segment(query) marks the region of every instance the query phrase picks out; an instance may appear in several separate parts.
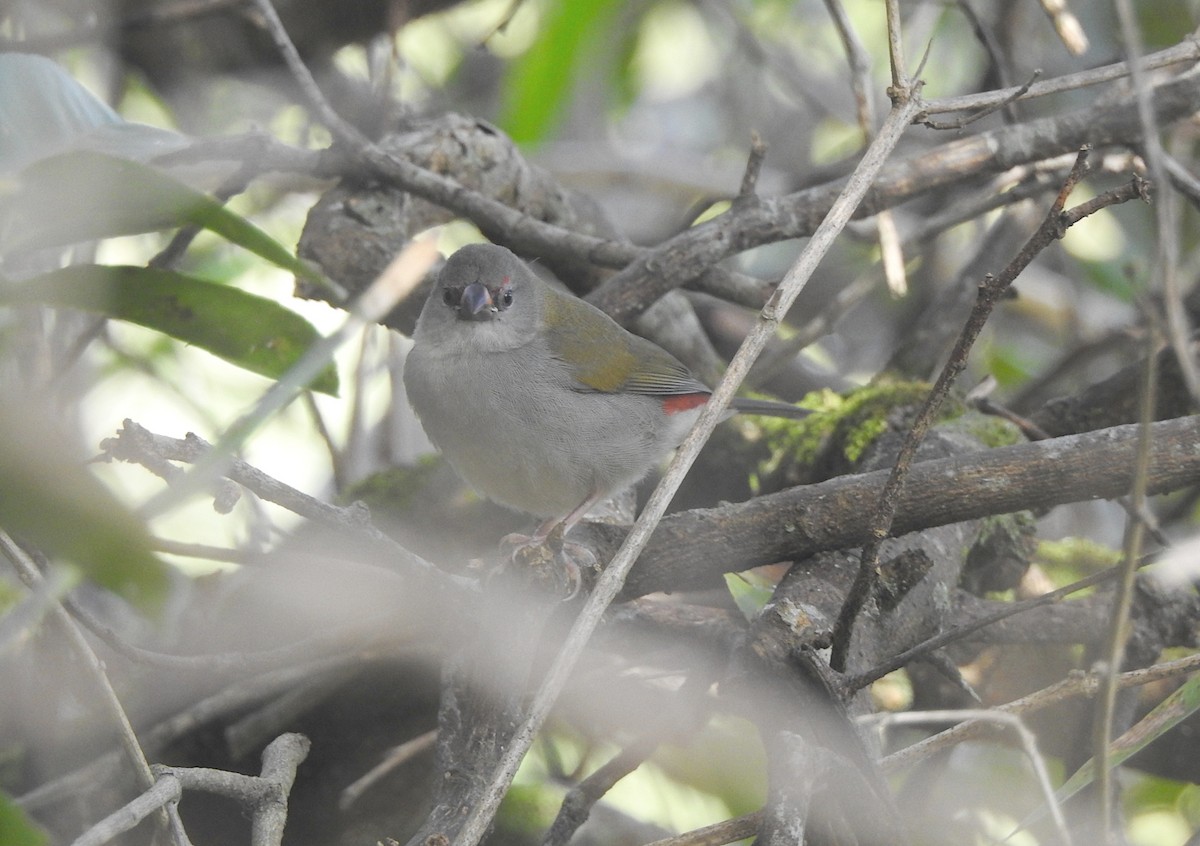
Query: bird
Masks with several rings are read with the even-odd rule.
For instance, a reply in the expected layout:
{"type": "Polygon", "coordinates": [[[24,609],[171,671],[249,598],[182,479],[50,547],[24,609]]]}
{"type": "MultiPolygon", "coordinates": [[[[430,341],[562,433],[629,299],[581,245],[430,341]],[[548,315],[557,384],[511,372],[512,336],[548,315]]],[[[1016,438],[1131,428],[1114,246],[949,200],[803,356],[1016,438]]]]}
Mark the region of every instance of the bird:
{"type": "MultiPolygon", "coordinates": [[[[654,342],[629,332],[592,304],[550,285],[506,247],[486,243],[463,246],[445,261],[419,315],[404,369],[405,394],[428,436],[460,476],[490,500],[544,520],[528,541],[536,543],[560,528],[564,535],[596,504],[639,481],[682,441],[713,392],[683,364],[654,342]]],[[[731,404],[734,411],[800,418],[810,412],[785,403],[738,398],[731,404]]]]}

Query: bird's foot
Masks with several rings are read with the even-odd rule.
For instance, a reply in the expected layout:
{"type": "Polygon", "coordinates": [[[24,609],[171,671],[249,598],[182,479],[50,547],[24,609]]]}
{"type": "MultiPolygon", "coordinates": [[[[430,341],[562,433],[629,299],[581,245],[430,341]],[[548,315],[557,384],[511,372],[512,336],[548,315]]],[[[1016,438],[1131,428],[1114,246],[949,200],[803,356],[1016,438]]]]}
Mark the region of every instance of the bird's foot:
{"type": "Polygon", "coordinates": [[[520,534],[511,534],[504,537],[501,542],[502,556],[519,565],[536,581],[566,594],[563,601],[569,601],[579,593],[583,582],[582,574],[586,570],[594,572],[599,569],[596,557],[586,546],[564,539],[561,527],[556,527],[547,534],[524,535],[520,534]]]}

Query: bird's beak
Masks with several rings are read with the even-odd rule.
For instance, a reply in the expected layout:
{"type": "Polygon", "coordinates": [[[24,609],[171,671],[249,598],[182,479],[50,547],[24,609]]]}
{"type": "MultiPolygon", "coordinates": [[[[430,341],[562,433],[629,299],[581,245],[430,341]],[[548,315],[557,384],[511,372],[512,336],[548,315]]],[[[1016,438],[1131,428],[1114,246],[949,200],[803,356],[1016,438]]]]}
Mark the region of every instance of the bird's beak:
{"type": "Polygon", "coordinates": [[[481,321],[489,319],[495,311],[492,298],[486,286],[478,282],[469,285],[463,290],[457,312],[460,319],[481,321]]]}

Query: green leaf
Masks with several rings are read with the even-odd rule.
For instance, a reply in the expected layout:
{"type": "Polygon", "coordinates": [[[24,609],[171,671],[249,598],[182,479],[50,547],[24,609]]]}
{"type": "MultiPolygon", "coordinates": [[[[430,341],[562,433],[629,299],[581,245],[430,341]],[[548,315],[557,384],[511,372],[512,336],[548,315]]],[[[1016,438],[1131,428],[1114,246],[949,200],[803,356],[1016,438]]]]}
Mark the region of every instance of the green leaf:
{"type": "Polygon", "coordinates": [[[47,834],[28,818],[22,809],[5,794],[0,793],[0,844],[7,846],[44,846],[50,842],[47,834]]]}
{"type": "MultiPolygon", "coordinates": [[[[220,284],[161,269],[121,266],[77,265],[54,271],[20,284],[0,288],[0,304],[38,304],[79,309],[135,323],[202,348],[238,366],[271,378],[280,378],[320,336],[316,329],[300,316],[273,301],[220,284]]],[[[336,396],[338,388],[337,370],[330,364],[312,384],[311,389],[336,396]]]]}
{"type": "Polygon", "coordinates": [[[753,573],[727,573],[724,578],[728,589],[738,608],[748,620],[753,620],[772,597],[774,586],[769,581],[753,573]]]}
{"type": "Polygon", "coordinates": [[[22,171],[15,187],[5,196],[0,195],[0,253],[43,249],[110,237],[144,233],[191,224],[212,231],[284,269],[322,285],[329,285],[321,274],[246,219],[228,210],[217,200],[182,183],[157,168],[98,152],[79,150],[40,160],[22,171]]]}
{"type": "Polygon", "coordinates": [[[169,567],[154,554],[148,532],[141,521],[122,505],[108,489],[86,469],[72,442],[56,431],[54,423],[38,414],[32,403],[9,405],[0,410],[0,527],[51,557],[64,559],[78,566],[87,577],[120,595],[147,612],[156,612],[165,598],[169,582],[169,567]]]}
{"type": "Polygon", "coordinates": [[[97,127],[122,123],[121,117],[76,81],[59,65],[46,57],[15,53],[0,55],[0,124],[6,128],[0,135],[0,170],[10,170],[73,142],[97,127]]]}
{"type": "Polygon", "coordinates": [[[614,12],[621,5],[620,0],[574,0],[552,3],[545,9],[546,18],[535,42],[510,68],[503,90],[500,124],[517,143],[534,143],[543,140],[556,123],[567,99],[587,45],[606,43],[607,33],[603,32],[614,12]]]}
{"type": "Polygon", "coordinates": [[[14,172],[34,161],[59,153],[68,148],[109,151],[123,158],[141,160],[186,146],[188,138],[172,131],[126,121],[69,75],[65,69],[46,57],[30,54],[0,53],[0,128],[0,172],[14,172]]]}

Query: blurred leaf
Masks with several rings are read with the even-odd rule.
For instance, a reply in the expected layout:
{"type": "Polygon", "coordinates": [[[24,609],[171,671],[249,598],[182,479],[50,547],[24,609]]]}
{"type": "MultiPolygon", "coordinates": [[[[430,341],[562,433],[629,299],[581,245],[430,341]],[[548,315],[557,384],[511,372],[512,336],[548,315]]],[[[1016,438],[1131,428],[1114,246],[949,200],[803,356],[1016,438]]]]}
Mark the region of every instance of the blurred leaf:
{"type": "Polygon", "coordinates": [[[43,846],[49,843],[49,839],[45,832],[33,823],[20,808],[6,795],[0,792],[0,843],[4,846],[43,846]]]}
{"type": "Polygon", "coordinates": [[[0,135],[0,173],[12,173],[37,160],[71,149],[89,149],[110,152],[123,158],[141,160],[180,148],[188,143],[187,137],[172,131],[127,121],[75,80],[66,70],[52,60],[32,54],[0,53],[0,125],[5,129],[0,135]]]}
{"type": "MultiPolygon", "coordinates": [[[[320,336],[316,329],[300,316],[273,301],[227,286],[162,269],[121,266],[79,265],[56,270],[18,285],[0,288],[0,302],[11,304],[38,304],[79,309],[135,323],[202,348],[238,366],[271,378],[280,378],[320,336]]],[[[310,387],[314,390],[335,396],[338,390],[337,370],[330,364],[310,387]]]]}
{"type": "Polygon", "coordinates": [[[506,794],[496,816],[496,824],[499,832],[524,839],[530,839],[544,833],[554,821],[558,807],[561,803],[561,789],[552,783],[535,785],[531,784],[514,784],[506,794]]]}
{"type": "Polygon", "coordinates": [[[323,276],[249,221],[225,208],[220,202],[147,165],[92,151],[74,151],[40,160],[21,172],[16,188],[0,198],[0,253],[43,249],[111,237],[151,232],[191,224],[210,230],[287,270],[324,286],[323,276]]]}
{"type": "Polygon", "coordinates": [[[1138,280],[1133,277],[1134,273],[1126,262],[1101,261],[1099,262],[1084,262],[1080,264],[1085,273],[1085,279],[1099,290],[1109,294],[1126,303],[1132,303],[1140,292],[1138,288],[1138,280]]]}
{"type": "Polygon", "coordinates": [[[639,92],[639,81],[635,66],[635,59],[639,42],[639,32],[637,27],[626,27],[620,31],[616,49],[615,74],[613,84],[616,105],[625,113],[634,102],[639,92]]]}
{"type": "Polygon", "coordinates": [[[760,735],[753,723],[739,717],[717,714],[685,745],[665,744],[656,751],[652,760],[665,774],[678,783],[720,798],[734,815],[750,812],[762,806],[767,794],[766,771],[766,757],[760,735]]]}
{"type": "Polygon", "coordinates": [[[755,618],[773,595],[774,585],[767,580],[753,573],[726,573],[725,578],[727,587],[738,608],[749,621],[755,618]]]}
{"type": "Polygon", "coordinates": [[[1195,24],[1195,8],[1186,0],[1157,0],[1152,5],[1134,4],[1133,8],[1137,10],[1138,24],[1147,49],[1156,50],[1172,45],[1187,37],[1195,24]]]}
{"type": "Polygon", "coordinates": [[[998,341],[988,345],[986,350],[987,360],[986,366],[987,372],[994,376],[1001,387],[1011,388],[1025,384],[1038,370],[1038,359],[1027,345],[1005,343],[998,341]]]}
{"type": "Polygon", "coordinates": [[[33,402],[7,404],[0,413],[0,527],[50,556],[64,559],[78,566],[86,576],[148,612],[156,612],[165,598],[169,582],[169,567],[153,553],[149,535],[142,522],[129,511],[83,465],[71,443],[55,430],[53,423],[37,412],[33,402]]]}
{"type": "MultiPolygon", "coordinates": [[[[1160,703],[1136,724],[1110,744],[1109,766],[1115,768],[1170,730],[1176,727],[1200,708],[1200,676],[1193,676],[1160,703]]],[[[1061,802],[1080,791],[1095,779],[1095,759],[1089,759],[1063,785],[1056,794],[1061,802]]]]}
{"type": "Polygon", "coordinates": [[[607,33],[603,31],[615,10],[621,6],[621,0],[572,0],[572,2],[553,2],[544,9],[546,16],[536,41],[510,68],[503,88],[500,124],[517,143],[535,143],[544,139],[553,128],[569,96],[579,66],[589,46],[607,43],[607,33]]]}
{"type": "Polygon", "coordinates": [[[123,118],[88,91],[55,62],[42,56],[11,53],[0,55],[0,124],[5,130],[0,136],[0,171],[17,169],[32,160],[69,145],[82,135],[100,126],[120,124],[123,118]]]}

